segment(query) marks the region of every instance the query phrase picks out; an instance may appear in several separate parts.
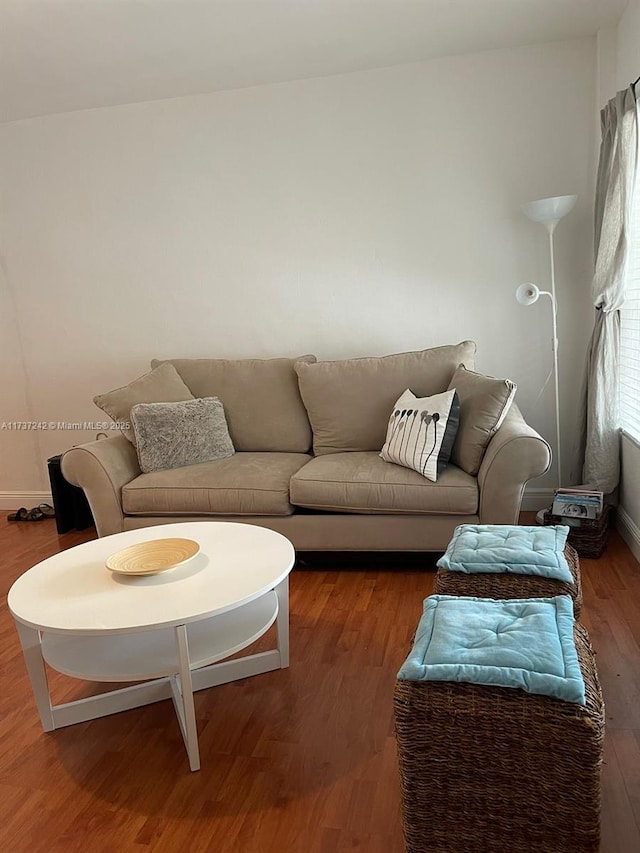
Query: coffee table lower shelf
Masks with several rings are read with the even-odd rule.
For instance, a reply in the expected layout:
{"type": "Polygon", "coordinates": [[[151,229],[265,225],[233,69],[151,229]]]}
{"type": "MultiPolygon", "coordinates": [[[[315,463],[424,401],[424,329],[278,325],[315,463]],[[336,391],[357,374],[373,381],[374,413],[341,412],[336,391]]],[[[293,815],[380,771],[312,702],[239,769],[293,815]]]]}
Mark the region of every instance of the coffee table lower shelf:
{"type": "Polygon", "coordinates": [[[48,731],[171,698],[174,704],[192,770],[198,770],[200,766],[193,700],[193,692],[288,666],[288,605],[287,580],[273,591],[227,613],[176,627],[135,632],[84,635],[43,632],[16,622],[43,727],[48,731]],[[44,661],[57,671],[80,679],[99,682],[138,681],[142,683],[55,706],[51,705],[44,661]],[[249,646],[265,633],[278,620],[278,648],[228,661],[223,660],[249,646]]]}

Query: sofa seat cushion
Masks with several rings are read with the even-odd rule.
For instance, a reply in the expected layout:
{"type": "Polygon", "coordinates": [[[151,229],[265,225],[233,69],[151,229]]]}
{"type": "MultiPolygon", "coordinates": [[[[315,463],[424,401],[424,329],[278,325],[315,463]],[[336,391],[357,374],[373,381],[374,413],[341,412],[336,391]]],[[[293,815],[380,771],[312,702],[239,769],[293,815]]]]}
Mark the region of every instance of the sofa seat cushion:
{"type": "Polygon", "coordinates": [[[291,476],[310,460],[309,455],[293,453],[262,453],[240,452],[231,457],[179,468],[143,474],[122,488],[122,498],[124,513],[134,515],[245,515],[286,516],[293,512],[289,499],[289,483],[291,476]]]}
{"type": "Polygon", "coordinates": [[[476,513],[478,506],[478,488],[476,479],[451,464],[445,469],[436,483],[429,481],[413,470],[386,462],[374,451],[328,454],[316,457],[292,476],[290,499],[294,505],[321,510],[360,513],[394,513],[467,515],[476,513]]]}

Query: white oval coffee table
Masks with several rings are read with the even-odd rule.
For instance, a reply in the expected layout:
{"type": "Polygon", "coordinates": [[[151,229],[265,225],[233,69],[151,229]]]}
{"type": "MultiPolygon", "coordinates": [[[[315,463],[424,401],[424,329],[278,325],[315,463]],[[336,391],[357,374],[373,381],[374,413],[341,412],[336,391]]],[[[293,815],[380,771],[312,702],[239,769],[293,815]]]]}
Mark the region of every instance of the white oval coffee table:
{"type": "Polygon", "coordinates": [[[14,616],[43,729],[47,731],[172,697],[192,770],[200,767],[193,697],[194,691],[288,666],[288,576],[296,559],[292,544],[279,533],[250,524],[204,521],[161,525],[134,530],[91,541],[50,557],[27,571],[12,586],[8,596],[9,609],[14,616]],[[109,556],[128,546],[157,539],[175,537],[195,540],[200,546],[199,553],[183,565],[163,573],[146,576],[126,576],[110,572],[104,564],[109,556]],[[44,661],[60,672],[91,681],[143,681],[139,684],[52,707],[44,661]],[[277,648],[224,662],[225,658],[249,646],[277,623],[277,648]]]}

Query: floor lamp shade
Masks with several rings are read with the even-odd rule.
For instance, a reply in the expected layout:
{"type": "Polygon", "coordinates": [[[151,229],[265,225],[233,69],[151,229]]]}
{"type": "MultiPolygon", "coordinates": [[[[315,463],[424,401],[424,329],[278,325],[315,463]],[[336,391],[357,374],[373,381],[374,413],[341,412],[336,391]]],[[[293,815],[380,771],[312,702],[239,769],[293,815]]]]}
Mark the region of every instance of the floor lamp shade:
{"type": "Polygon", "coordinates": [[[573,209],[577,199],[577,195],[567,195],[565,196],[553,197],[536,200],[521,205],[521,209],[530,220],[545,224],[549,227],[555,227],[556,224],[573,209]]]}
{"type": "Polygon", "coordinates": [[[528,306],[536,302],[540,295],[540,290],[534,283],[526,283],[518,286],[516,293],[516,298],[519,304],[526,306],[528,306]]]}

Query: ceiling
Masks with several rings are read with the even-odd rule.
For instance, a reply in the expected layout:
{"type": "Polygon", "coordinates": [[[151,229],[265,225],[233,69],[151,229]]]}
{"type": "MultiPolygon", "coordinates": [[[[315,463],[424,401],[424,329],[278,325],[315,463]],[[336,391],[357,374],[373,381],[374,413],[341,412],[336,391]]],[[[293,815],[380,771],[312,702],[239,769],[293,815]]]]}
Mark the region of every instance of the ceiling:
{"type": "Polygon", "coordinates": [[[167,98],[347,72],[418,61],[434,57],[593,35],[601,25],[617,20],[627,0],[0,0],[0,122],[67,111],[167,98]]]}

